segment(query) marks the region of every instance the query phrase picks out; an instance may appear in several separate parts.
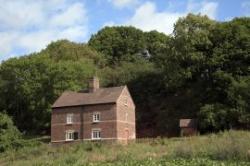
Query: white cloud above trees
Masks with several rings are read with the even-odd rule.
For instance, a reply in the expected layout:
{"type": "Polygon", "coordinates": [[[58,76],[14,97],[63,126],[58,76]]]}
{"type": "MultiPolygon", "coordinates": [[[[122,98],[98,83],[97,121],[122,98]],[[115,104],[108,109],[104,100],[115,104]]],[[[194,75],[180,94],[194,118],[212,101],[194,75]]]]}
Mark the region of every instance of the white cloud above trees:
{"type": "Polygon", "coordinates": [[[200,14],[206,15],[213,19],[215,19],[217,15],[218,2],[210,2],[206,1],[196,2],[192,0],[189,0],[187,6],[187,12],[198,13],[202,13],[200,14]]]}
{"type": "Polygon", "coordinates": [[[10,56],[15,54],[15,50],[29,52],[38,51],[43,48],[49,43],[54,40],[65,38],[75,41],[81,41],[85,40],[88,33],[88,24],[87,26],[88,19],[86,10],[85,5],[81,2],[75,2],[70,4],[66,1],[60,0],[38,0],[34,1],[32,0],[28,0],[10,1],[0,0],[0,34],[1,38],[0,43],[0,60],[9,58],[5,56],[10,56]]]}
{"type": "Polygon", "coordinates": [[[126,24],[134,26],[145,31],[155,30],[169,34],[172,32],[173,26],[173,25],[178,18],[184,16],[184,14],[182,13],[159,12],[158,12],[154,3],[150,2],[147,2],[137,8],[134,15],[126,22],[126,24]]]}
{"type": "Polygon", "coordinates": [[[206,15],[215,20],[217,11],[218,3],[214,2],[209,2],[203,1],[198,3],[192,1],[188,1],[186,8],[186,10],[182,12],[168,12],[167,10],[159,12],[157,9],[156,4],[150,1],[151,2],[148,1],[141,5],[135,10],[135,14],[126,22],[127,25],[131,25],[136,27],[145,31],[155,30],[168,34],[172,33],[174,24],[178,19],[178,18],[186,16],[189,12],[195,13],[199,13],[203,15],[206,15]]]}
{"type": "Polygon", "coordinates": [[[138,0],[107,0],[110,2],[116,7],[119,8],[130,7],[137,4],[138,2],[138,0]]]}

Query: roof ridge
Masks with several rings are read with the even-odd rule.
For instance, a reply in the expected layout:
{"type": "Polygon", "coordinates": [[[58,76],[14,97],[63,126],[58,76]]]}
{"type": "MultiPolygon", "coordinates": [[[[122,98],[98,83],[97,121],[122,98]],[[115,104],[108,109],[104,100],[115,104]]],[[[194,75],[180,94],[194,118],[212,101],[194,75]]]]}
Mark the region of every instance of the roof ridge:
{"type": "Polygon", "coordinates": [[[108,87],[102,87],[98,89],[103,89],[116,88],[126,87],[126,85],[123,85],[121,86],[108,87]]]}
{"type": "Polygon", "coordinates": [[[116,102],[123,90],[127,86],[118,86],[116,87],[109,87],[101,88],[98,90],[92,93],[88,93],[73,91],[64,91],[60,97],[56,100],[52,107],[60,107],[78,105],[83,105],[92,104],[105,103],[116,102]]]}

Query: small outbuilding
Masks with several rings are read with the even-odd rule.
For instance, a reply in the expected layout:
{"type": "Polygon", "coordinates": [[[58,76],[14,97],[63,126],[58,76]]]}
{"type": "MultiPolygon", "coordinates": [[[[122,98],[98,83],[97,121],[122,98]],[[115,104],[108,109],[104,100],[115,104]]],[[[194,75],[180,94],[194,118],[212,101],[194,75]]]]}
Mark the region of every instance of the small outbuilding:
{"type": "Polygon", "coordinates": [[[197,135],[198,131],[197,130],[197,120],[195,119],[180,119],[180,124],[179,122],[180,130],[180,135],[183,136],[190,136],[197,135]]]}

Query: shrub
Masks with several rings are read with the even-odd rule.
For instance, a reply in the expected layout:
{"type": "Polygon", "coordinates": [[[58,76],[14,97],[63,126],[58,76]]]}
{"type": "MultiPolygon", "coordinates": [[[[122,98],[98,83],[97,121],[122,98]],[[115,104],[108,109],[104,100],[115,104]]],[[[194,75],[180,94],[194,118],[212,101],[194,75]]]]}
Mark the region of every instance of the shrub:
{"type": "Polygon", "coordinates": [[[18,129],[14,126],[12,119],[6,114],[4,113],[0,113],[0,152],[3,152],[7,150],[8,149],[16,149],[23,146],[23,141],[21,138],[21,134],[18,129]]]}

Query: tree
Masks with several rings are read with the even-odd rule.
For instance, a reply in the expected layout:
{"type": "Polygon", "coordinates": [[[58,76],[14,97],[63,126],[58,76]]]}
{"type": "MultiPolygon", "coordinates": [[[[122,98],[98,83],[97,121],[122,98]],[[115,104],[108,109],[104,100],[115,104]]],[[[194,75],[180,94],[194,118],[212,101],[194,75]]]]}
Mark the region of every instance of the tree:
{"type": "Polygon", "coordinates": [[[142,31],[133,27],[130,27],[118,26],[116,27],[106,27],[101,30],[96,34],[91,36],[91,37],[88,43],[89,45],[98,51],[104,54],[110,64],[113,64],[121,60],[133,61],[134,58],[136,58],[134,55],[142,52],[145,48],[145,40],[142,31]]]}
{"type": "Polygon", "coordinates": [[[202,107],[198,115],[199,119],[199,126],[201,131],[217,131],[227,129],[229,129],[231,125],[230,126],[230,121],[228,118],[228,108],[227,108],[223,105],[216,103],[214,104],[207,104],[202,107]]]}
{"type": "Polygon", "coordinates": [[[121,26],[115,27],[106,27],[101,30],[96,34],[92,36],[88,43],[92,47],[98,51],[104,54],[111,64],[114,64],[120,61],[129,61],[131,62],[138,58],[142,57],[147,59],[151,58],[156,60],[155,56],[162,54],[164,49],[166,48],[169,37],[162,33],[156,32],[158,31],[143,32],[140,30],[130,26],[129,27],[121,26]]]}
{"type": "Polygon", "coordinates": [[[170,37],[162,33],[155,31],[152,31],[148,32],[144,32],[145,40],[146,44],[146,48],[145,48],[149,57],[151,61],[156,63],[156,64],[160,63],[160,62],[168,52],[167,52],[170,46],[170,37]]]}
{"type": "Polygon", "coordinates": [[[99,66],[104,66],[106,62],[105,61],[105,60],[101,54],[95,50],[91,48],[86,44],[83,44],[71,42],[67,40],[59,40],[55,42],[52,42],[48,45],[46,49],[41,52],[41,54],[44,54],[50,56],[48,57],[56,61],[66,61],[64,60],[76,61],[84,59],[85,60],[91,61],[95,64],[99,66]]]}

